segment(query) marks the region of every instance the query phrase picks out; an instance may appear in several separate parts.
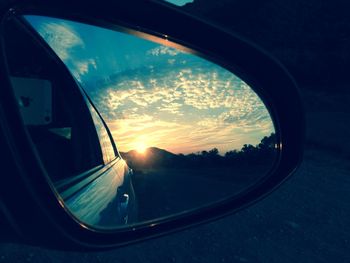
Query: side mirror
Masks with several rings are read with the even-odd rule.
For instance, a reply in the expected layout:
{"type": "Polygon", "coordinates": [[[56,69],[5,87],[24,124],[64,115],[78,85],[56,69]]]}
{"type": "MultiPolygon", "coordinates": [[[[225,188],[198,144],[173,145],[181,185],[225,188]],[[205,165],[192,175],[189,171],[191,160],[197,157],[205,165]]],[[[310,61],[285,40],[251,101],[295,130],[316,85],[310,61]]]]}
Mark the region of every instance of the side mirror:
{"type": "Polygon", "coordinates": [[[0,103],[5,118],[1,119],[1,138],[5,138],[3,152],[7,157],[1,160],[2,167],[14,170],[11,178],[5,177],[0,194],[8,215],[20,235],[31,242],[57,248],[103,248],[116,246],[159,235],[218,218],[236,211],[260,199],[275,189],[294,172],[301,160],[303,145],[303,112],[295,83],[283,66],[257,47],[245,40],[165,5],[156,2],[142,3],[117,3],[110,1],[88,4],[80,0],[68,4],[57,1],[48,4],[35,1],[11,8],[2,19],[2,85],[0,103]],[[33,106],[22,110],[21,97],[25,97],[33,106]],[[46,90],[46,95],[37,90],[46,90]],[[32,222],[30,228],[26,222],[32,222]]]}

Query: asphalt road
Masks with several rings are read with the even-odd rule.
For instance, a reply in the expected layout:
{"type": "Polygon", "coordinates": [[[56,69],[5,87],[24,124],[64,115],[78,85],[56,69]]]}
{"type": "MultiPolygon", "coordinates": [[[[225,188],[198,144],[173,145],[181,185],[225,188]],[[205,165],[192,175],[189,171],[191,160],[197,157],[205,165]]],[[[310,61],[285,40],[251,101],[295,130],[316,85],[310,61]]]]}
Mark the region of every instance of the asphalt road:
{"type": "Polygon", "coordinates": [[[138,202],[138,219],[140,222],[154,219],[186,211],[218,201],[232,196],[245,189],[255,181],[259,179],[262,175],[256,171],[250,174],[242,168],[243,171],[234,171],[228,168],[215,167],[211,169],[206,168],[202,169],[198,168],[172,169],[161,168],[142,173],[134,172],[133,183],[138,202]]]}
{"type": "Polygon", "coordinates": [[[88,253],[54,251],[41,248],[9,243],[0,244],[0,262],[136,262],[208,262],[212,263],[223,262],[350,262],[350,173],[348,128],[350,121],[350,114],[347,108],[347,100],[342,104],[333,98],[337,103],[331,107],[325,106],[331,98],[324,96],[319,105],[307,105],[308,115],[308,142],[304,160],[298,172],[294,175],[276,191],[260,202],[236,214],[217,221],[180,232],[140,243],[108,251],[88,253]]]}

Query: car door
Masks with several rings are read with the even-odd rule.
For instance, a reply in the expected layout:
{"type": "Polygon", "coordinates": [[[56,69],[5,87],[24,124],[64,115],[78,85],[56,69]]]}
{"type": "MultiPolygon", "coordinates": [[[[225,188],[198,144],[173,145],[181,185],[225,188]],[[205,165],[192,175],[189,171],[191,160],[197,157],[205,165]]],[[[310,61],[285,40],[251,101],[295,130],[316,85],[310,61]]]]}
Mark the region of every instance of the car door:
{"type": "Polygon", "coordinates": [[[89,225],[97,225],[103,227],[127,223],[134,215],[128,215],[135,198],[130,177],[131,171],[124,160],[120,157],[110,132],[98,111],[79,84],[51,49],[37,42],[31,33],[23,27],[16,23],[9,25],[10,34],[7,40],[7,52],[12,85],[22,118],[34,150],[53,188],[69,213],[79,218],[89,225]],[[32,52],[26,52],[29,48],[32,52]]]}

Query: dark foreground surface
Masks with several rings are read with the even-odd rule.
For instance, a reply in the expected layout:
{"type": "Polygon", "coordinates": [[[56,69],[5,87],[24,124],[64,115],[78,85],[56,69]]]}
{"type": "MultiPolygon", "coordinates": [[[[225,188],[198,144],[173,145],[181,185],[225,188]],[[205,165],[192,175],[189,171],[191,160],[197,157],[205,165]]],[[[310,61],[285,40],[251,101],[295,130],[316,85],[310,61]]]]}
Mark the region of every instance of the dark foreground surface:
{"type": "MultiPolygon", "coordinates": [[[[110,251],[87,253],[67,252],[57,251],[23,245],[7,243],[0,244],[0,262],[162,262],[270,262],[350,262],[350,170],[348,132],[350,117],[346,98],[342,103],[334,105],[334,101],[340,101],[340,99],[322,95],[318,100],[319,104],[310,104],[313,100],[306,97],[308,116],[308,138],[304,161],[297,173],[277,190],[265,199],[251,207],[236,214],[214,222],[181,232],[110,251]]],[[[314,98],[316,94],[311,94],[309,98],[314,98]]]]}
{"type": "Polygon", "coordinates": [[[306,152],[305,161],[299,171],[277,191],[264,200],[249,208],[239,213],[212,223],[178,233],[113,250],[95,253],[80,253],[55,251],[29,246],[14,244],[0,244],[0,262],[170,262],[350,262],[350,208],[349,204],[350,196],[350,163],[341,156],[336,156],[325,152],[310,149],[306,152]]]}
{"type": "Polygon", "coordinates": [[[230,168],[212,167],[214,168],[198,168],[168,169],[164,168],[144,170],[143,172],[134,171],[133,184],[137,198],[138,210],[138,221],[140,222],[155,219],[173,214],[184,212],[222,200],[237,194],[265,175],[265,173],[260,174],[257,167],[253,167],[253,172],[249,173],[242,168],[241,171],[230,168]]]}

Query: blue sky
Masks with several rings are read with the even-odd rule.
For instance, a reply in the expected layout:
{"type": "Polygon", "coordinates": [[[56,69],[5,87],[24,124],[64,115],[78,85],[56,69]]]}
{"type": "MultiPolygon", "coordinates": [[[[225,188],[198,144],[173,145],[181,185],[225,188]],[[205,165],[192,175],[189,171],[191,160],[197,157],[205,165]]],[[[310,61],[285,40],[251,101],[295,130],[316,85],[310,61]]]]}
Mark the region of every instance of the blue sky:
{"type": "Polygon", "coordinates": [[[218,148],[221,154],[233,149],[240,149],[243,144],[256,144],[265,136],[274,131],[270,116],[263,103],[247,84],[228,71],[199,57],[128,34],[64,20],[34,16],[27,16],[28,20],[59,56],[88,93],[105,119],[121,151],[153,146],[165,149],[175,153],[188,153],[218,148]]]}
{"type": "Polygon", "coordinates": [[[186,3],[190,3],[194,1],[192,0],[165,0],[165,1],[176,5],[181,6],[185,5],[186,3]]]}

